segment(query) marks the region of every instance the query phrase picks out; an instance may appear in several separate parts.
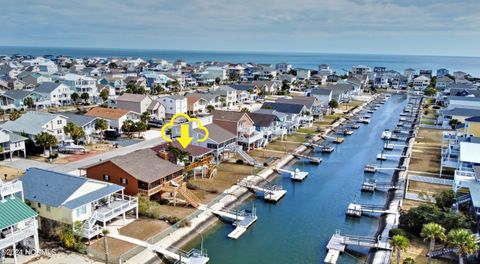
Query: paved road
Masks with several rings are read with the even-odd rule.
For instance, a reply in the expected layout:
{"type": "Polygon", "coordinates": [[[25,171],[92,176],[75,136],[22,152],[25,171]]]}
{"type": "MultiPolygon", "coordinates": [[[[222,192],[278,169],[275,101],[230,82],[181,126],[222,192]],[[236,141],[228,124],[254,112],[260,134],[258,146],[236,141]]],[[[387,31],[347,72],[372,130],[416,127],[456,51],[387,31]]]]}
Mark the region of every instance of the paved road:
{"type": "Polygon", "coordinates": [[[136,150],[148,148],[158,145],[165,142],[163,139],[157,137],[150,139],[131,145],[125,147],[121,147],[104,153],[66,164],[56,165],[49,167],[49,169],[55,171],[65,173],[70,173],[78,175],[78,168],[85,167],[92,164],[118,156],[127,154],[132,152],[136,150]]]}

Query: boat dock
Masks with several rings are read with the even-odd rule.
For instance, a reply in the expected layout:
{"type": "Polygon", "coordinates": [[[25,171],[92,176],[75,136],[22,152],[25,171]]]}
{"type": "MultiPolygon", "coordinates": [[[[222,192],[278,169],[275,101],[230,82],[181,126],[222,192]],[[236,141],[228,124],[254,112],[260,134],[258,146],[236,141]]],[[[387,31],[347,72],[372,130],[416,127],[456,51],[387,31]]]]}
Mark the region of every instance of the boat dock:
{"type": "Polygon", "coordinates": [[[388,210],[382,205],[359,204],[354,203],[350,203],[347,208],[346,213],[347,216],[354,216],[359,217],[363,214],[365,213],[369,213],[386,214],[395,213],[395,212],[388,210]]]}
{"type": "Polygon", "coordinates": [[[366,164],[364,168],[364,172],[370,173],[374,173],[380,170],[393,170],[404,171],[407,169],[403,166],[395,167],[380,167],[376,165],[372,164],[366,164]]]}
{"type": "Polygon", "coordinates": [[[216,210],[209,208],[205,209],[220,217],[225,220],[232,221],[235,228],[232,232],[228,234],[228,238],[237,239],[254,223],[255,223],[258,218],[256,215],[256,210],[253,205],[250,213],[245,210],[236,210],[227,208],[223,208],[216,210]]]}
{"type": "Polygon", "coordinates": [[[398,187],[391,184],[392,183],[386,182],[367,181],[365,181],[362,185],[362,186],[361,190],[364,191],[373,192],[377,190],[382,190],[387,191],[397,189],[398,187]]]}
{"type": "Polygon", "coordinates": [[[316,144],[317,143],[305,143],[304,145],[311,148],[316,149],[321,149],[319,150],[323,153],[329,153],[333,152],[335,148],[332,146],[316,144]]]}
{"type": "Polygon", "coordinates": [[[371,248],[387,250],[392,250],[392,249],[388,241],[380,241],[377,237],[369,236],[361,236],[341,235],[338,230],[331,238],[328,243],[326,247],[328,251],[325,259],[324,260],[325,263],[330,263],[334,264],[337,263],[340,253],[345,252],[347,246],[355,246],[371,248]]]}
{"type": "Polygon", "coordinates": [[[297,168],[296,167],[295,171],[285,170],[287,169],[276,168],[275,171],[280,172],[285,172],[290,174],[291,175],[291,179],[295,181],[302,181],[307,177],[309,173],[305,171],[301,171],[297,168]]]}
{"type": "Polygon", "coordinates": [[[300,159],[302,158],[305,159],[309,160],[310,163],[316,164],[320,164],[322,160],[321,158],[311,156],[295,153],[291,153],[295,158],[300,159]]]}
{"type": "Polygon", "coordinates": [[[237,185],[244,187],[254,192],[262,193],[265,201],[277,202],[285,195],[287,191],[282,188],[283,187],[277,185],[273,185],[268,183],[263,186],[258,185],[251,179],[246,178],[238,182],[237,185]]]}

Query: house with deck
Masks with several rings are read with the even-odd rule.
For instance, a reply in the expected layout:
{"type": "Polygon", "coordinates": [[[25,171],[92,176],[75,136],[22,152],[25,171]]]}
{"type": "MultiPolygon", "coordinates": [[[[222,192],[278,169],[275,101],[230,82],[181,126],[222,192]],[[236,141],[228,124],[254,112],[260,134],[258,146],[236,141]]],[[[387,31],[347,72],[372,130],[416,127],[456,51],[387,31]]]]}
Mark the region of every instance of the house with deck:
{"type": "Polygon", "coordinates": [[[169,193],[175,196],[178,194],[182,195],[192,206],[197,207],[199,204],[195,196],[186,189],[186,185],[183,181],[183,167],[163,158],[154,149],[140,149],[126,155],[118,156],[112,158],[83,168],[86,172],[87,178],[107,182],[114,182],[124,187],[127,195],[143,195],[155,200],[161,199],[164,193],[169,193]]]}
{"type": "Polygon", "coordinates": [[[75,114],[71,113],[62,113],[64,116],[68,118],[67,120],[67,124],[71,122],[72,123],[73,123],[79,127],[84,131],[85,135],[85,140],[87,143],[91,142],[94,138],[96,133],[95,124],[96,122],[99,118],[91,116],[75,114]]]}
{"type": "Polygon", "coordinates": [[[287,129],[283,126],[281,121],[279,117],[272,113],[261,113],[256,112],[252,113],[248,113],[249,117],[253,120],[256,130],[263,133],[266,143],[271,142],[275,138],[279,137],[283,141],[287,134],[287,129]]]}
{"type": "Polygon", "coordinates": [[[16,155],[20,157],[26,158],[26,151],[25,142],[27,138],[12,132],[4,128],[0,128],[0,155],[3,155],[3,159],[8,159],[12,160],[13,155],[17,154],[16,155]]]}
{"type": "Polygon", "coordinates": [[[38,102],[35,104],[50,105],[67,105],[71,103],[71,94],[73,93],[70,87],[62,83],[46,82],[42,83],[34,89],[34,92],[45,98],[45,102],[38,102]]]}
{"type": "Polygon", "coordinates": [[[7,255],[13,255],[13,263],[18,264],[17,254],[18,256],[19,246],[35,252],[39,252],[40,248],[38,230],[37,213],[25,203],[22,182],[17,180],[4,182],[0,179],[0,262],[6,261],[7,263],[11,263],[8,257],[4,258],[6,251],[12,252],[7,255]]]}
{"type": "Polygon", "coordinates": [[[289,133],[292,133],[297,130],[304,124],[308,126],[302,119],[303,115],[308,111],[306,106],[300,104],[296,104],[276,102],[266,102],[262,105],[262,109],[271,109],[286,114],[285,123],[284,125],[287,127],[289,133]]]}
{"type": "Polygon", "coordinates": [[[247,113],[242,112],[226,111],[218,110],[214,110],[210,112],[213,117],[213,123],[227,130],[232,133],[238,137],[238,145],[242,146],[244,150],[248,151],[257,148],[265,146],[266,142],[261,131],[257,131],[255,127],[254,123],[247,113]]]}
{"type": "Polygon", "coordinates": [[[40,217],[40,228],[42,229],[60,223],[71,225],[78,234],[85,238],[90,239],[101,234],[106,225],[117,218],[121,218],[125,219],[128,213],[132,213],[135,218],[138,218],[138,203],[135,197],[125,195],[124,192],[125,187],[114,183],[95,180],[84,177],[70,175],[37,168],[29,168],[20,179],[23,185],[25,198],[40,217]],[[81,227],[75,224],[80,221],[81,227]]]}

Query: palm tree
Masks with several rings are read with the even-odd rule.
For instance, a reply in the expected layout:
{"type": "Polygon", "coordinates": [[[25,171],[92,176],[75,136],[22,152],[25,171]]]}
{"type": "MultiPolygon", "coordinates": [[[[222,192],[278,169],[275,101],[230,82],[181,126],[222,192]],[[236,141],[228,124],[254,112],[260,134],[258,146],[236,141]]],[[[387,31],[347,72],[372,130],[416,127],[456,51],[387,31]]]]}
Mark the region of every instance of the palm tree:
{"type": "Polygon", "coordinates": [[[14,121],[21,117],[21,112],[16,110],[15,110],[11,112],[9,116],[9,119],[12,121],[14,121]]]}
{"type": "Polygon", "coordinates": [[[103,119],[96,119],[95,122],[95,130],[97,130],[101,131],[101,136],[102,134],[101,140],[103,140],[103,135],[105,130],[109,128],[108,127],[109,125],[107,120],[103,119]]]}
{"type": "Polygon", "coordinates": [[[396,263],[399,264],[400,264],[401,254],[401,252],[406,250],[406,248],[408,248],[410,244],[410,241],[404,236],[400,235],[396,235],[392,237],[390,241],[390,244],[393,248],[394,252],[396,252],[396,263]]]}
{"type": "Polygon", "coordinates": [[[43,147],[45,153],[46,148],[49,148],[49,153],[52,154],[52,147],[58,144],[56,137],[46,132],[42,132],[38,134],[37,134],[35,138],[35,143],[38,145],[43,147]]]}
{"type": "Polygon", "coordinates": [[[75,92],[71,94],[70,97],[72,101],[76,104],[80,97],[78,93],[75,92]]]}
{"type": "Polygon", "coordinates": [[[141,119],[140,117],[141,121],[142,121],[146,123],[149,121],[151,116],[149,112],[146,111],[141,114],[141,119]]]}
{"type": "Polygon", "coordinates": [[[476,243],[476,239],[475,235],[470,232],[469,230],[465,229],[453,229],[448,233],[447,238],[448,244],[458,249],[459,264],[464,264],[464,258],[467,254],[471,254],[475,253],[478,249],[478,245],[476,243]]]}
{"type": "MultiPolygon", "coordinates": [[[[432,252],[435,248],[435,242],[437,238],[441,241],[442,241],[446,239],[445,230],[441,225],[431,222],[433,223],[424,224],[421,231],[421,236],[424,237],[424,240],[430,240],[429,252],[432,252]]],[[[429,254],[428,257],[430,263],[431,259],[430,255],[429,254]]]]}
{"type": "Polygon", "coordinates": [[[109,254],[108,251],[108,245],[107,236],[109,233],[110,232],[106,229],[104,229],[103,228],[102,233],[104,236],[104,245],[105,259],[105,263],[107,264],[109,263],[108,254],[109,254]]]}

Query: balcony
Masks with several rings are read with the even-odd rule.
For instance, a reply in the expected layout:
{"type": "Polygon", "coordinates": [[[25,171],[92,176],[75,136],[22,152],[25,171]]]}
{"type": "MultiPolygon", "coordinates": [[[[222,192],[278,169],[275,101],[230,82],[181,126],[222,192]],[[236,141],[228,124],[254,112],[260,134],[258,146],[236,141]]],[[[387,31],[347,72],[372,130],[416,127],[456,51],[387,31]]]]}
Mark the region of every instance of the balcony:
{"type": "Polygon", "coordinates": [[[128,211],[138,207],[138,203],[137,198],[130,196],[124,195],[123,197],[119,194],[114,194],[113,197],[114,199],[107,205],[95,209],[96,214],[97,212],[96,220],[102,222],[110,221],[110,220],[127,212],[128,211]]]}
{"type": "Polygon", "coordinates": [[[22,182],[20,181],[2,182],[0,179],[0,196],[3,197],[21,192],[23,191],[22,184],[22,182]]]}
{"type": "Polygon", "coordinates": [[[251,134],[255,132],[256,130],[255,131],[255,126],[250,126],[252,127],[244,127],[238,128],[238,133],[241,134],[251,134]]]}
{"type": "Polygon", "coordinates": [[[37,234],[37,228],[36,219],[30,219],[25,222],[21,222],[17,224],[16,231],[15,229],[12,233],[10,230],[6,230],[4,234],[5,238],[0,238],[0,249],[3,249],[21,241],[34,235],[37,234]],[[23,228],[19,226],[24,225],[23,228]]]}
{"type": "Polygon", "coordinates": [[[246,136],[245,134],[240,134],[239,138],[238,136],[238,141],[244,143],[250,144],[262,139],[264,135],[263,132],[256,132],[255,130],[255,132],[251,134],[246,136]]]}

